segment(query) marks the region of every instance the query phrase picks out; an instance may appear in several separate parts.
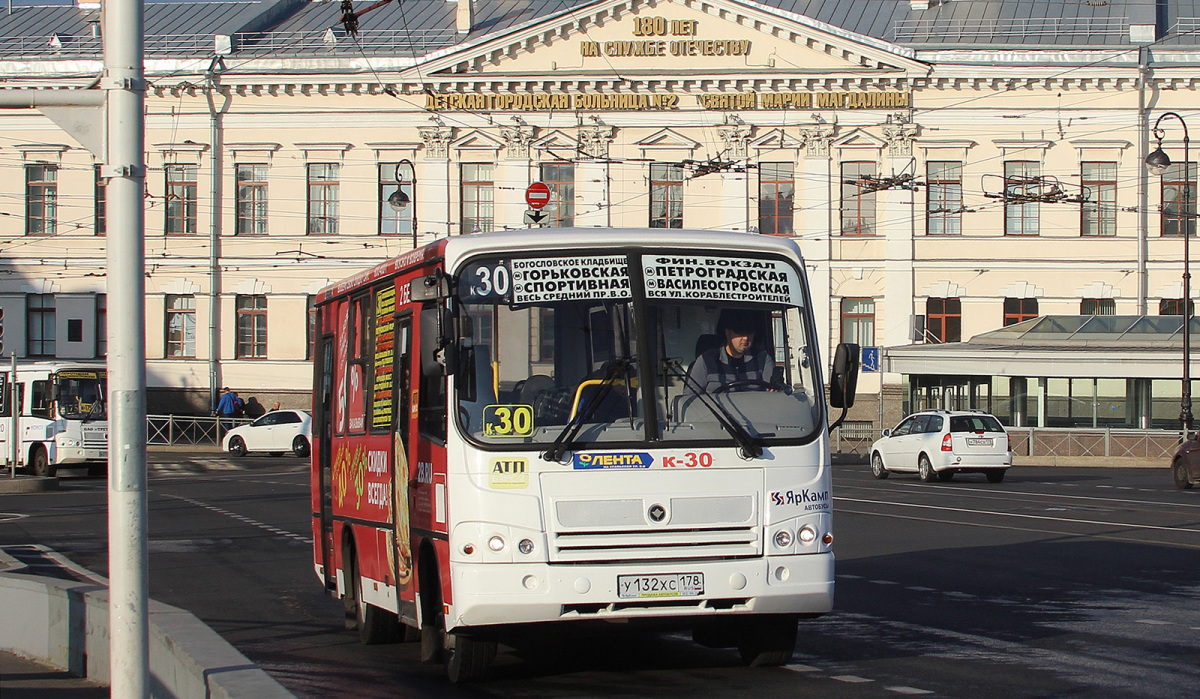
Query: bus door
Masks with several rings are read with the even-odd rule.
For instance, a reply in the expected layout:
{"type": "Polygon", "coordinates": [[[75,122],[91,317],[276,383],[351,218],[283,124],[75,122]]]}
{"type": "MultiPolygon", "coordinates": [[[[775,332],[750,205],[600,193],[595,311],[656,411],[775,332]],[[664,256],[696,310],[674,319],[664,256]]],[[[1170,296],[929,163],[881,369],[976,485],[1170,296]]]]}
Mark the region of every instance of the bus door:
{"type": "Polygon", "coordinates": [[[393,573],[397,582],[400,618],[415,626],[417,622],[415,599],[415,587],[412,580],[414,568],[410,522],[410,482],[416,478],[415,455],[412,444],[411,381],[412,372],[413,320],[411,311],[402,311],[396,314],[395,325],[394,362],[392,371],[395,406],[393,474],[393,512],[395,551],[393,573]]]}
{"type": "Polygon", "coordinates": [[[332,479],[333,407],[334,388],[336,384],[334,338],[326,334],[319,342],[316,363],[319,368],[316,386],[316,423],[313,427],[319,446],[316,453],[320,500],[320,534],[324,581],[327,589],[336,589],[332,506],[333,502],[332,479]]]}

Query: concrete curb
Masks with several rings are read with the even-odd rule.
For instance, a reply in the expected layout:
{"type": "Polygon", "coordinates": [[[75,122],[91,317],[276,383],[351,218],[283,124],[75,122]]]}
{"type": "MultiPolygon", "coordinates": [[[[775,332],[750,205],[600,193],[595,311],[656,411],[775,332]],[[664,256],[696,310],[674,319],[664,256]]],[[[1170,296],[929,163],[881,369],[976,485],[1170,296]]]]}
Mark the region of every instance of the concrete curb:
{"type": "MultiPolygon", "coordinates": [[[[0,647],[106,685],[110,685],[108,616],[108,590],[104,586],[15,573],[0,572],[0,606],[5,621],[0,626],[0,647]]],[[[193,615],[180,609],[152,601],[150,605],[150,679],[152,696],[176,698],[283,699],[294,696],[193,615]]]]}
{"type": "Polygon", "coordinates": [[[8,494],[42,492],[59,489],[59,481],[57,477],[42,477],[19,475],[14,478],[4,474],[0,476],[0,494],[8,494]]]}

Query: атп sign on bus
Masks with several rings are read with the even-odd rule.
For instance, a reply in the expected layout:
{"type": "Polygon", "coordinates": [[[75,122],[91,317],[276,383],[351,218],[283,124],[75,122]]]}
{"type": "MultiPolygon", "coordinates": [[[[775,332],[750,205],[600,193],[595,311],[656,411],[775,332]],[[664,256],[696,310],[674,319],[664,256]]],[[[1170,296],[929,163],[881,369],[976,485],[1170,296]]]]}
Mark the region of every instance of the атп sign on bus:
{"type": "Polygon", "coordinates": [[[623,255],[585,256],[517,259],[511,261],[512,287],[512,304],[540,303],[581,299],[627,299],[631,297],[627,258],[623,255]]]}

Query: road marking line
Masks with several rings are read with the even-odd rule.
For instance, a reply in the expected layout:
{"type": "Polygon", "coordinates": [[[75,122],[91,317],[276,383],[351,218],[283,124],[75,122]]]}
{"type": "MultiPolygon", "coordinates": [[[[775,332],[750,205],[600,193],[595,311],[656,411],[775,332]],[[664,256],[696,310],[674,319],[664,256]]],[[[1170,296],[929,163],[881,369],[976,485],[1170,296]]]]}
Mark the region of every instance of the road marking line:
{"type": "Polygon", "coordinates": [[[297,541],[309,544],[313,543],[311,538],[288,532],[239,514],[233,513],[215,506],[187,497],[171,494],[162,494],[163,496],[183,501],[198,507],[226,516],[230,517],[280,536],[297,541]]]}
{"type": "Polygon", "coordinates": [[[1150,625],[1174,625],[1174,622],[1165,621],[1161,620],[1145,619],[1140,619],[1138,620],[1134,620],[1138,623],[1150,625]]]}
{"type": "Polygon", "coordinates": [[[1183,527],[1168,527],[1152,525],[1136,524],[1112,520],[1104,521],[1044,516],[1036,515],[982,510],[910,503],[899,503],[892,501],[880,501],[854,498],[834,497],[835,502],[839,500],[855,503],[935,510],[960,513],[1040,520],[1056,522],[1097,525],[1107,527],[1119,526],[1134,529],[1165,531],[1176,533],[1200,533],[1200,529],[1183,527]]]}
{"type": "Polygon", "coordinates": [[[932,694],[932,691],[906,686],[889,686],[885,688],[885,690],[907,695],[915,695],[932,694]]]}
{"type": "Polygon", "coordinates": [[[884,580],[870,580],[871,583],[881,585],[897,585],[898,583],[894,581],[884,580]]]}
{"type": "Polygon", "coordinates": [[[816,672],[820,672],[819,668],[813,666],[802,664],[789,664],[782,666],[782,668],[790,671],[803,673],[816,672]]]}
{"type": "Polygon", "coordinates": [[[832,676],[831,679],[847,683],[869,683],[875,680],[851,675],[840,675],[838,676],[832,676]]]}

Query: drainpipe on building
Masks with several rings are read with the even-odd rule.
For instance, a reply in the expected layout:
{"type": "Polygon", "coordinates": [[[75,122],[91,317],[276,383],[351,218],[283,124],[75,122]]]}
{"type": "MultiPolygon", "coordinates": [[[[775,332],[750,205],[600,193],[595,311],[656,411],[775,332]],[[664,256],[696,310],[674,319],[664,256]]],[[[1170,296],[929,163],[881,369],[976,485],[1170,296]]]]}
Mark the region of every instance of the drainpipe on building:
{"type": "Polygon", "coordinates": [[[221,110],[215,105],[215,95],[219,90],[219,72],[224,69],[223,59],[217,54],[212,60],[205,74],[207,81],[206,98],[210,114],[211,171],[210,178],[209,291],[209,406],[214,408],[217,404],[220,383],[219,324],[220,277],[219,270],[219,239],[222,208],[220,198],[220,181],[223,145],[221,141],[220,122],[221,110]]]}
{"type": "MultiPolygon", "coordinates": [[[[1137,231],[1138,235],[1137,254],[1137,273],[1138,315],[1146,315],[1148,302],[1148,274],[1147,270],[1149,205],[1148,198],[1148,171],[1144,168],[1138,168],[1140,174],[1137,180],[1137,231]]],[[[1138,56],[1139,65],[1137,129],[1138,163],[1144,163],[1148,155],[1149,117],[1146,105],[1150,55],[1149,46],[1140,46],[1138,56]]]]}

